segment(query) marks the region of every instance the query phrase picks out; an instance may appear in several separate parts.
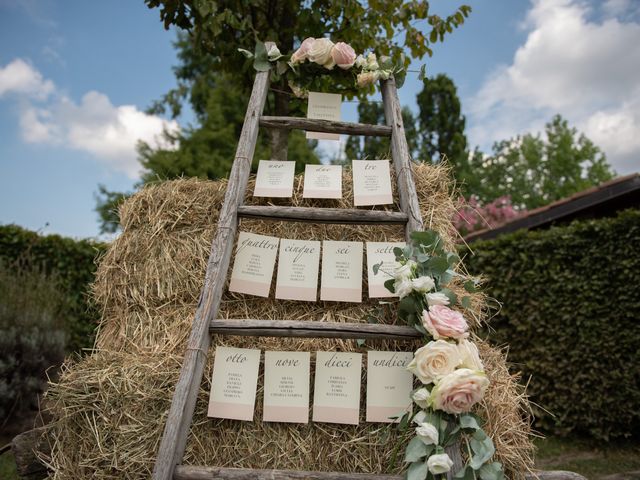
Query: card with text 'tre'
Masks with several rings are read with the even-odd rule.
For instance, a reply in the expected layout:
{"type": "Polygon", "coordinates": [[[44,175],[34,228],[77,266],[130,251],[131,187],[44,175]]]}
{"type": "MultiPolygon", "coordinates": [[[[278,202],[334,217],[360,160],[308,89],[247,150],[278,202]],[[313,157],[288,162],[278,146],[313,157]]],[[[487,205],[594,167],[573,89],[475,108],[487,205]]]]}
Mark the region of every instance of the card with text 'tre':
{"type": "Polygon", "coordinates": [[[393,204],[393,199],[390,172],[389,160],[352,160],[354,199],[354,206],[363,206],[393,204]]]}

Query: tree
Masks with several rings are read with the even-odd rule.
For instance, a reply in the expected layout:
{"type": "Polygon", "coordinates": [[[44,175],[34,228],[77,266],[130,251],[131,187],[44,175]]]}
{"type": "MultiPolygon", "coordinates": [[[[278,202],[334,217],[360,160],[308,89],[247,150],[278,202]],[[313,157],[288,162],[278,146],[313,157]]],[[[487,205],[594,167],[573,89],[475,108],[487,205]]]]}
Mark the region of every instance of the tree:
{"type": "Polygon", "coordinates": [[[473,175],[469,176],[464,189],[467,194],[474,194],[483,202],[490,202],[498,197],[509,196],[516,207],[531,209],[545,205],[611,179],[615,174],[602,151],[582,133],[571,127],[560,115],[556,115],[545,127],[545,136],[529,134],[498,142],[493,147],[493,156],[485,156],[477,150],[471,155],[470,163],[473,175]]]}

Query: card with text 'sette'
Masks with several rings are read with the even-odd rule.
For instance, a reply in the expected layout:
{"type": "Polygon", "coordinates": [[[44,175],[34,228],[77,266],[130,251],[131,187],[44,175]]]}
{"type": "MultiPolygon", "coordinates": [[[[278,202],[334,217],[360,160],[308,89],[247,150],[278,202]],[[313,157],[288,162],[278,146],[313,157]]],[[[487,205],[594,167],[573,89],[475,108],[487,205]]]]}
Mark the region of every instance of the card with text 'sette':
{"type": "MultiPolygon", "coordinates": [[[[342,96],[337,94],[314,92],[309,92],[308,97],[308,103],[307,118],[324,120],[337,121],[341,121],[341,108],[342,96]]],[[[316,132],[306,132],[306,139],[334,140],[340,140],[340,134],[316,132]]]]}
{"type": "Polygon", "coordinates": [[[303,198],[339,199],[342,198],[342,165],[306,165],[304,179],[303,198]]]}
{"type": "Polygon", "coordinates": [[[367,265],[368,279],[368,290],[369,298],[375,298],[394,297],[398,295],[392,293],[384,286],[384,282],[394,278],[395,262],[395,256],[393,249],[397,247],[402,248],[406,247],[406,242],[366,242],[367,265]],[[379,265],[377,272],[374,272],[374,265],[379,265]]]}
{"type": "Polygon", "coordinates": [[[390,172],[389,160],[352,160],[354,199],[354,206],[366,206],[392,204],[393,200],[390,172]]]}
{"type": "Polygon", "coordinates": [[[264,297],[268,298],[279,244],[279,238],[243,232],[239,232],[238,241],[235,259],[229,287],[230,291],[264,297]]]}
{"type": "Polygon", "coordinates": [[[256,177],[254,192],[254,196],[259,197],[269,197],[288,198],[292,197],[295,171],[295,161],[260,160],[256,177]]]}
{"type": "Polygon", "coordinates": [[[316,352],[316,365],[314,389],[313,421],[357,425],[359,421],[360,389],[361,382],[362,354],[351,352],[342,353],[338,352],[316,352]]]}
{"type": "Polygon", "coordinates": [[[280,245],[275,297],[279,299],[310,301],[316,301],[321,245],[320,241],[281,239],[280,245]]]}
{"type": "Polygon", "coordinates": [[[367,360],[366,421],[391,423],[397,421],[411,408],[412,375],[406,368],[413,358],[413,352],[368,351],[367,360]]]}
{"type": "Polygon", "coordinates": [[[208,417],[249,421],[253,420],[259,366],[261,354],[260,350],[225,347],[216,347],[208,411],[208,417]]]}
{"type": "Polygon", "coordinates": [[[355,302],[359,304],[362,300],[362,272],[363,242],[323,241],[321,285],[321,300],[326,301],[355,302]]]}
{"type": "Polygon", "coordinates": [[[266,351],[265,356],[264,399],[263,420],[270,422],[308,423],[309,417],[310,352],[266,351]]]}

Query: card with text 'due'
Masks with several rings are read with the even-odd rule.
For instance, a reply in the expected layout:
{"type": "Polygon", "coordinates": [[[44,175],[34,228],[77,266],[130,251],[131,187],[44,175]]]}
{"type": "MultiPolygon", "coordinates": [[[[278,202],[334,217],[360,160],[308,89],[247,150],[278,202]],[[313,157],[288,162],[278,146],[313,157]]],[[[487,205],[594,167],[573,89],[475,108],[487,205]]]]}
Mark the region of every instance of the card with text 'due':
{"type": "Polygon", "coordinates": [[[354,200],[354,206],[384,205],[393,203],[393,198],[390,173],[390,165],[388,160],[353,160],[352,165],[354,200]]]}
{"type": "Polygon", "coordinates": [[[305,167],[303,198],[339,199],[342,198],[342,165],[311,165],[307,164],[305,167]]]}
{"type": "Polygon", "coordinates": [[[322,422],[357,425],[359,421],[360,391],[361,382],[362,354],[351,352],[317,352],[314,389],[313,422],[322,422]]]}
{"type": "Polygon", "coordinates": [[[406,368],[413,358],[413,353],[409,352],[368,351],[367,360],[366,422],[381,422],[390,423],[398,421],[411,407],[412,401],[410,396],[412,389],[413,376],[406,368]]]}
{"type": "Polygon", "coordinates": [[[259,367],[261,354],[260,350],[225,347],[216,347],[208,411],[208,417],[252,421],[254,412],[259,367]]]}
{"type": "Polygon", "coordinates": [[[269,197],[288,198],[292,197],[295,171],[295,161],[260,160],[256,177],[254,192],[254,196],[259,197],[269,197]]]}
{"type": "Polygon", "coordinates": [[[279,299],[311,301],[316,301],[321,247],[321,241],[280,239],[280,244],[275,297],[279,299]]]}
{"type": "Polygon", "coordinates": [[[279,242],[279,238],[243,232],[239,232],[238,241],[235,259],[229,287],[230,291],[264,297],[268,297],[277,255],[279,242]]]}
{"type": "Polygon", "coordinates": [[[321,300],[326,301],[355,302],[359,304],[362,300],[362,272],[363,242],[356,242],[328,241],[323,241],[321,285],[321,300]]]}
{"type": "MultiPolygon", "coordinates": [[[[309,92],[308,97],[308,103],[307,118],[324,120],[337,121],[341,121],[341,108],[342,96],[337,94],[314,92],[309,92]]],[[[331,140],[340,140],[340,134],[307,131],[306,136],[307,139],[331,140]]]]}
{"type": "Polygon", "coordinates": [[[301,423],[308,423],[309,417],[310,352],[265,351],[264,398],[263,421],[272,422],[301,423]]]}
{"type": "Polygon", "coordinates": [[[369,298],[373,298],[396,297],[397,295],[391,292],[384,286],[384,282],[394,278],[395,264],[395,256],[393,249],[397,247],[402,248],[406,246],[406,242],[366,242],[367,267],[368,277],[368,290],[369,298]],[[374,272],[374,265],[378,265],[377,272],[374,272]]]}

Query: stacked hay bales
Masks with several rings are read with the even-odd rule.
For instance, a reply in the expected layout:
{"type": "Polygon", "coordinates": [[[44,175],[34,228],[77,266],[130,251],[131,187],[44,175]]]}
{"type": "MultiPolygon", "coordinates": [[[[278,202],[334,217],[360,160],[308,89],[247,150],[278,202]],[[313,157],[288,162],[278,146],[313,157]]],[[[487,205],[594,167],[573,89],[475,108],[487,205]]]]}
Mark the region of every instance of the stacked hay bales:
{"type": "MultiPolygon", "coordinates": [[[[143,189],[120,208],[123,231],[100,262],[93,294],[103,313],[94,355],[66,362],[60,380],[49,388],[46,406],[55,419],[48,432],[52,452],[45,459],[58,479],[104,478],[148,479],[160,440],[203,281],[209,250],[224,196],[225,182],[190,180],[169,181],[143,189]]],[[[362,422],[357,426],[311,423],[304,425],[261,422],[262,379],[260,379],[254,422],[240,422],[207,418],[206,414],[215,346],[221,345],[277,350],[317,350],[364,351],[368,349],[404,349],[416,347],[405,342],[372,341],[361,347],[351,340],[213,336],[184,460],[185,464],[232,467],[390,473],[400,472],[404,440],[393,427],[362,422]]],[[[483,343],[480,347],[492,384],[479,413],[489,420],[485,429],[495,438],[497,459],[504,463],[510,478],[520,478],[532,467],[532,446],[529,439],[528,405],[515,379],[507,370],[503,354],[483,343]]],[[[308,303],[258,298],[225,292],[218,317],[308,320],[332,322],[366,322],[379,303],[366,299],[360,304],[329,302],[308,303]]],[[[376,241],[403,241],[403,227],[330,225],[242,220],[239,229],[283,238],[376,241]]],[[[450,221],[455,208],[451,198],[448,175],[444,167],[415,166],[415,178],[425,227],[440,231],[449,249],[454,247],[455,232],[450,221]]],[[[294,198],[281,203],[305,206],[350,207],[351,183],[346,174],[342,201],[311,201],[302,199],[302,179],[297,177],[294,198]]],[[[467,314],[477,325],[482,319],[485,300],[476,294],[467,314]]],[[[379,310],[379,322],[396,323],[393,307],[386,306],[379,310]]],[[[265,204],[251,197],[252,185],[248,185],[247,204],[265,204]]]]}

